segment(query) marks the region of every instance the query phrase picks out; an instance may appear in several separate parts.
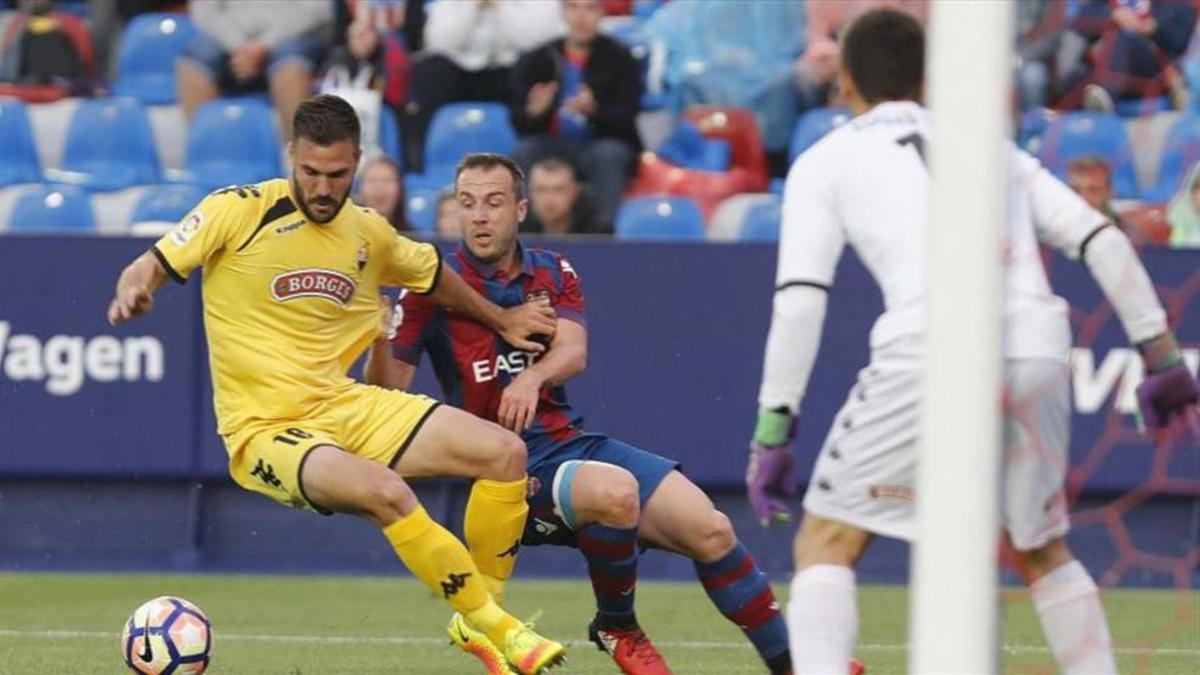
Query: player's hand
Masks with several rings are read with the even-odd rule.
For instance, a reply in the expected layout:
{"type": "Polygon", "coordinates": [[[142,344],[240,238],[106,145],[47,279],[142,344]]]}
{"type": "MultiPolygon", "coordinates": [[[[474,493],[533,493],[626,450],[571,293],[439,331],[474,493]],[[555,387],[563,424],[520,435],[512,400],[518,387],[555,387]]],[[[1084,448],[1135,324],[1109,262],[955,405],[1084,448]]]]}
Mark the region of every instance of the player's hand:
{"type": "Polygon", "coordinates": [[[551,81],[536,83],[532,85],[527,96],[526,107],[526,113],[532,117],[538,117],[546,113],[553,104],[558,91],[558,81],[551,81]]]}
{"type": "Polygon", "coordinates": [[[112,325],[117,325],[128,321],[135,317],[151,311],[154,305],[153,293],[147,286],[130,284],[124,288],[118,288],[116,295],[110,304],[107,313],[108,322],[112,325]]]}
{"type": "Polygon", "coordinates": [[[1146,376],[1137,389],[1139,407],[1144,424],[1152,431],[1162,430],[1170,425],[1175,418],[1186,417],[1196,427],[1197,407],[1200,397],[1200,389],[1184,362],[1174,336],[1168,332],[1154,339],[1138,345],[1146,365],[1146,376]]]}
{"type": "Polygon", "coordinates": [[[518,374],[503,391],[498,410],[498,420],[501,425],[519,434],[533,423],[536,413],[542,382],[540,378],[526,370],[518,374]]]}
{"type": "Polygon", "coordinates": [[[506,342],[519,350],[539,354],[546,350],[544,344],[534,339],[534,336],[545,336],[545,344],[552,340],[557,326],[556,315],[552,307],[544,302],[530,302],[503,310],[501,324],[497,331],[506,342]]]}
{"type": "Polygon", "coordinates": [[[795,462],[793,437],[794,419],[788,411],[760,409],[754,437],[750,445],[750,454],[746,472],[747,496],[761,526],[766,527],[773,522],[788,522],[791,518],[791,511],[782,499],[794,496],[797,492],[794,470],[795,462]]]}
{"type": "Polygon", "coordinates": [[[375,341],[382,341],[391,342],[395,337],[403,315],[403,310],[399,303],[399,298],[395,303],[387,295],[380,295],[379,301],[381,314],[380,329],[375,341]]]}

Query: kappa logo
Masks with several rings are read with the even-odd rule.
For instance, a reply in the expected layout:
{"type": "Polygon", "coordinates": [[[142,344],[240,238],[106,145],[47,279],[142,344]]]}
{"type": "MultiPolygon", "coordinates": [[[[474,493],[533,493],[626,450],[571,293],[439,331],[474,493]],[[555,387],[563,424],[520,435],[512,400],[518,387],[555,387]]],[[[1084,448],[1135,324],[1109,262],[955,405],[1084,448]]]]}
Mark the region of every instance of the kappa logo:
{"type": "Polygon", "coordinates": [[[520,539],[514,541],[513,545],[507,549],[503,551],[497,555],[498,558],[511,557],[515,559],[518,553],[520,545],[520,539]]]}
{"type": "Polygon", "coordinates": [[[267,485],[277,489],[282,488],[282,481],[276,475],[272,465],[264,463],[263,459],[259,459],[256,465],[249,475],[259,477],[267,485]]]}
{"type": "Polygon", "coordinates": [[[466,580],[473,574],[469,573],[450,573],[446,581],[440,582],[444,595],[444,599],[447,599],[454,595],[465,586],[466,580]]]}
{"type": "Polygon", "coordinates": [[[279,274],[271,281],[271,294],[277,301],[284,302],[303,297],[316,297],[332,301],[344,307],[354,295],[356,284],[351,278],[342,273],[333,270],[310,268],[279,274]]]}
{"type": "Polygon", "coordinates": [[[276,234],[282,234],[296,230],[306,222],[306,220],[302,218],[298,220],[276,228],[274,230],[276,234]]]}

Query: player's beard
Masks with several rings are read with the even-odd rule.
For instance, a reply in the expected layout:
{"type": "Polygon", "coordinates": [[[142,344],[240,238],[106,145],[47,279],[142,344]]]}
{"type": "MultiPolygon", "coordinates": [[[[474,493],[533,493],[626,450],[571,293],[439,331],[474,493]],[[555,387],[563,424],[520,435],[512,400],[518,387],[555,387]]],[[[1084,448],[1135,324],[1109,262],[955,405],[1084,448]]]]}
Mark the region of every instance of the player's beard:
{"type": "Polygon", "coordinates": [[[297,199],[299,207],[307,219],[312,222],[322,224],[327,223],[334,219],[341,210],[349,196],[349,189],[344,193],[341,199],[337,201],[336,206],[328,217],[320,218],[313,214],[308,207],[308,197],[293,174],[292,181],[292,187],[293,193],[297,199]]]}

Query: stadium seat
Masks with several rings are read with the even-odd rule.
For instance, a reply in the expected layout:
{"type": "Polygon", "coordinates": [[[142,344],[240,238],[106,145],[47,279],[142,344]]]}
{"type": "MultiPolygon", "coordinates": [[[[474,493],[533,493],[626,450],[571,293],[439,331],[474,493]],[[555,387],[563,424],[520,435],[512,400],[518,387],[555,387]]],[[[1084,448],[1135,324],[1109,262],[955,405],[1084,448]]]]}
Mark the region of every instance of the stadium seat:
{"type": "Polygon", "coordinates": [[[384,105],[380,111],[379,145],[384,154],[391,159],[403,170],[404,156],[398,123],[392,111],[388,106],[384,105]]]}
{"type": "Polygon", "coordinates": [[[731,166],[743,168],[759,180],[750,188],[755,191],[765,190],[769,183],[769,171],[761,133],[756,119],[752,111],[734,107],[712,106],[696,106],[684,111],[684,118],[696,126],[706,138],[724,140],[729,143],[732,151],[731,166]]]}
{"type": "Polygon", "coordinates": [[[1143,193],[1142,198],[1146,202],[1161,203],[1169,201],[1181,185],[1191,167],[1200,161],[1200,111],[1191,108],[1181,113],[1170,129],[1165,140],[1159,164],[1157,183],[1143,193]]]}
{"type": "Polygon", "coordinates": [[[1039,156],[1043,164],[1058,177],[1065,180],[1068,162],[1077,157],[1094,154],[1107,160],[1112,168],[1113,186],[1117,199],[1131,199],[1137,197],[1137,186],[1131,146],[1123,121],[1115,115],[1091,112],[1068,112],[1051,120],[1044,134],[1039,156]]]}
{"type": "Polygon", "coordinates": [[[184,182],[189,182],[211,189],[232,184],[246,184],[277,177],[281,174],[279,136],[273,111],[266,103],[253,98],[216,100],[206,103],[198,108],[189,128],[184,176],[184,182]]]}
{"type": "Polygon", "coordinates": [[[778,199],[775,194],[760,193],[743,193],[734,195],[723,200],[714,211],[710,218],[706,229],[707,239],[711,241],[735,241],[740,238],[742,227],[746,214],[752,206],[765,200],[778,199]]]}
{"type": "Polygon", "coordinates": [[[47,169],[47,179],[80,186],[97,191],[112,191],[132,186],[159,183],[162,179],[152,131],[145,109],[138,100],[127,97],[106,99],[84,100],[75,111],[68,129],[60,169],[47,169]]]}
{"type": "Polygon", "coordinates": [[[498,103],[465,102],[448,104],[438,109],[430,124],[425,145],[425,184],[430,185],[442,185],[452,183],[455,166],[464,154],[475,152],[493,152],[509,154],[516,145],[516,135],[511,125],[508,106],[498,103]]]}
{"type": "Polygon", "coordinates": [[[674,196],[649,196],[631,198],[622,203],[616,218],[615,235],[619,240],[703,240],[705,236],[703,217],[699,207],[690,199],[674,196]]]}
{"type": "Polygon", "coordinates": [[[1052,121],[1059,113],[1044,107],[1039,107],[1027,110],[1021,114],[1018,124],[1017,137],[1017,145],[1025,151],[1035,155],[1039,152],[1042,142],[1042,137],[1052,121]]]}
{"type": "Polygon", "coordinates": [[[706,219],[712,216],[718,205],[727,198],[740,193],[755,192],[760,179],[742,167],[732,167],[726,171],[718,172],[685,169],[671,164],[653,153],[644,152],[640,159],[637,174],[628,191],[629,196],[638,196],[668,194],[688,197],[699,205],[706,219]]]}
{"type": "Polygon", "coordinates": [[[798,155],[821,139],[827,133],[849,120],[851,116],[849,110],[842,108],[820,107],[809,110],[797,121],[790,144],[789,157],[789,163],[795,160],[798,155]]]}
{"type": "Polygon", "coordinates": [[[185,14],[148,13],[135,16],[123,31],[116,69],[116,80],[112,88],[116,95],[134,97],[146,104],[171,104],[177,100],[177,91],[175,73],[175,61],[186,45],[196,34],[197,30],[185,14]]]}
{"type": "Polygon", "coordinates": [[[739,239],[743,241],[769,242],[779,240],[781,221],[781,198],[773,197],[755,203],[748,209],[741,227],[739,239]]]}
{"type": "Polygon", "coordinates": [[[155,187],[142,196],[134,208],[130,221],[131,225],[152,222],[165,222],[174,223],[180,220],[208,194],[205,190],[197,186],[185,184],[169,184],[155,187]]]}
{"type": "Polygon", "coordinates": [[[18,198],[9,220],[8,232],[49,232],[60,231],[89,232],[93,230],[95,225],[93,212],[88,193],[83,190],[73,186],[47,184],[27,187],[18,198]]]}
{"type": "Polygon", "coordinates": [[[408,193],[406,197],[405,214],[409,227],[415,231],[432,232],[436,226],[438,191],[426,188],[421,188],[408,193]]]}
{"type": "Polygon", "coordinates": [[[41,181],[41,172],[34,142],[33,133],[26,106],[21,100],[0,98],[0,187],[20,183],[32,183],[41,181]]]}

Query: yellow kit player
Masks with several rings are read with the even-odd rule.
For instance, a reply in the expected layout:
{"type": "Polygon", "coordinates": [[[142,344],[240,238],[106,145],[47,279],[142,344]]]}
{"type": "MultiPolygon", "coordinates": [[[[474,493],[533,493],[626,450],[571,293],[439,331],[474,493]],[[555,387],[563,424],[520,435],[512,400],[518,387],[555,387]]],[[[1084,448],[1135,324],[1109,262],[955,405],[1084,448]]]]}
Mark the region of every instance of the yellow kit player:
{"type": "MultiPolygon", "coordinates": [[[[520,673],[537,673],[564,660],[564,649],[504,612],[493,599],[510,576],[526,517],[526,449],[519,437],[497,425],[428,398],[356,383],[346,372],[376,337],[381,323],[380,285],[400,285],[493,328],[518,350],[538,352],[543,348],[529,337],[554,333],[554,310],[531,304],[504,310],[485,300],[442,263],[436,247],[397,236],[383,216],[347,200],[360,153],[360,126],[353,107],[338,97],[323,95],[305,101],[295,113],[291,178],[217,190],[201,202],[182,222],[122,272],[108,314],[110,323],[122,323],[153,308],[153,294],[170,278],[182,283],[193,269],[203,267],[203,304],[218,427],[230,456],[230,473],[239,485],[295,508],[360,515],[378,525],[406,567],[466,618],[489,654],[499,654],[520,673]],[[475,479],[466,510],[464,526],[466,546],[428,516],[402,477],[463,476],[475,479]]],[[[508,673],[505,663],[494,663],[488,669],[508,673]]]]}

